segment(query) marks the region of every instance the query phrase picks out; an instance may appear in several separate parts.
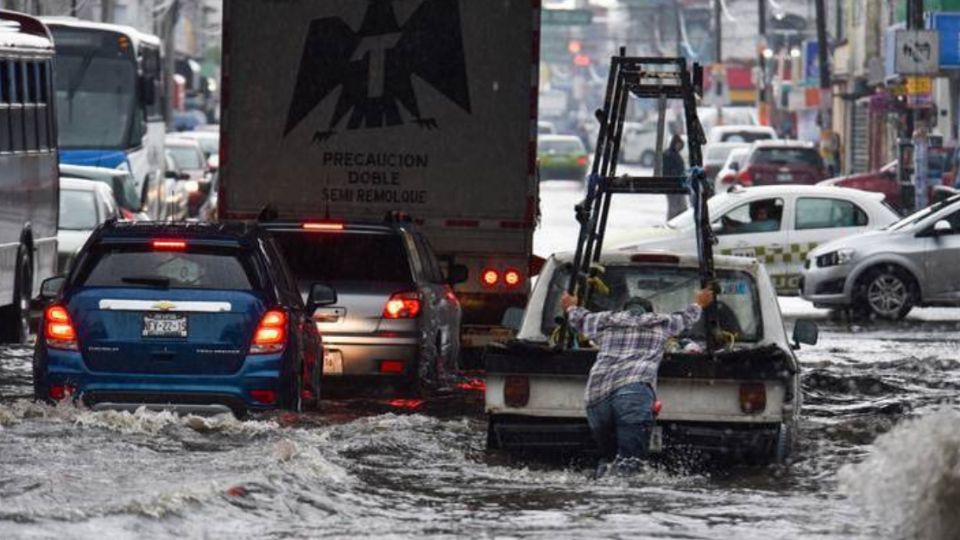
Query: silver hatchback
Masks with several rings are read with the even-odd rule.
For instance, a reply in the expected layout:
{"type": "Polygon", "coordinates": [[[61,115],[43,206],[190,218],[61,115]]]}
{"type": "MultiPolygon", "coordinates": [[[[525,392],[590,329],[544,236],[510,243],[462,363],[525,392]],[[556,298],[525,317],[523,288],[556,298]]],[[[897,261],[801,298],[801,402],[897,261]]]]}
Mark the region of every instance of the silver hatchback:
{"type": "Polygon", "coordinates": [[[314,311],[313,317],[325,348],[323,374],[327,381],[359,382],[365,390],[431,390],[446,383],[454,370],[459,352],[461,307],[426,238],[411,225],[405,223],[367,224],[323,223],[263,223],[264,227],[272,232],[305,297],[312,282],[327,284],[336,291],[337,301],[314,311]]]}
{"type": "Polygon", "coordinates": [[[960,273],[956,270],[960,259],[960,195],[923,209],[881,230],[845,237],[820,246],[807,255],[801,283],[801,296],[819,307],[852,309],[864,315],[894,320],[903,318],[915,306],[960,306],[960,273]]]}

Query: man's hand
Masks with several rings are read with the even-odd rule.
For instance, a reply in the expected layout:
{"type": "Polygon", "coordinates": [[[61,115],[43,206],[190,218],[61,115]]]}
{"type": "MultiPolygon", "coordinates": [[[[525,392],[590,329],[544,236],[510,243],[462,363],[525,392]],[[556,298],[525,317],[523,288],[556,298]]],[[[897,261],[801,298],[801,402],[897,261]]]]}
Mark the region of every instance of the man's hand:
{"type": "Polygon", "coordinates": [[[569,308],[577,306],[578,302],[577,296],[564,292],[560,300],[560,304],[564,311],[568,310],[569,308]]]}
{"type": "Polygon", "coordinates": [[[709,286],[700,290],[696,295],[695,301],[701,308],[705,308],[711,304],[714,300],[714,290],[709,286]]]}

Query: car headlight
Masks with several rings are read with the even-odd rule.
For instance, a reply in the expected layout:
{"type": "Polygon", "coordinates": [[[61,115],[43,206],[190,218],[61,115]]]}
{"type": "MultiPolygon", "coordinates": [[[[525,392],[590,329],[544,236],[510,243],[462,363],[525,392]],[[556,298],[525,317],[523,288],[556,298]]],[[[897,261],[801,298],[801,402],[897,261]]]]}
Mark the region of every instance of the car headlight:
{"type": "Polygon", "coordinates": [[[849,248],[838,249],[838,250],[829,252],[816,258],[817,267],[827,267],[847,264],[852,261],[856,250],[849,248]]]}
{"type": "Polygon", "coordinates": [[[199,191],[199,182],[192,180],[188,180],[183,183],[188,193],[194,193],[199,191]]]}

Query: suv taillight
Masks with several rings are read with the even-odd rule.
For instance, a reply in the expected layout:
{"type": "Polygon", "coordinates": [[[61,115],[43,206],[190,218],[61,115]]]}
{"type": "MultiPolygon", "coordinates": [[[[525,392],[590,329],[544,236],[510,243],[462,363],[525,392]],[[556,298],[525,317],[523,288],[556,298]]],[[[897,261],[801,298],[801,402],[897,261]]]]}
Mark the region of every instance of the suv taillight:
{"type": "Polygon", "coordinates": [[[285,347],[287,339],[287,316],[284,311],[277,309],[272,309],[264,313],[254,333],[250,348],[250,354],[261,354],[272,353],[282,351],[285,347]]]}
{"type": "Polygon", "coordinates": [[[741,171],[737,176],[737,181],[742,185],[749,186],[753,184],[753,175],[748,168],[741,171]]]}
{"type": "Polygon", "coordinates": [[[52,348],[68,350],[78,350],[77,335],[68,313],[64,306],[58,305],[53,305],[48,307],[45,311],[44,319],[45,323],[45,337],[47,346],[52,348]]]}
{"type": "Polygon", "coordinates": [[[382,316],[387,319],[412,319],[417,317],[421,310],[421,304],[420,295],[416,292],[411,291],[394,293],[384,306],[382,316]]]}

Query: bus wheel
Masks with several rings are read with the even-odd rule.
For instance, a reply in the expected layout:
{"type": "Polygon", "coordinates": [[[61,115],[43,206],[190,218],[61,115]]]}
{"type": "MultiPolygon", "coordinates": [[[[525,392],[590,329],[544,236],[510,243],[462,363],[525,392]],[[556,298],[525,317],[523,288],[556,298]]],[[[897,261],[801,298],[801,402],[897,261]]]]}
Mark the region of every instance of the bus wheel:
{"type": "Polygon", "coordinates": [[[0,308],[0,342],[7,343],[24,343],[29,335],[29,322],[32,282],[32,268],[25,248],[22,246],[18,251],[16,275],[15,279],[13,301],[10,305],[0,308]]]}

